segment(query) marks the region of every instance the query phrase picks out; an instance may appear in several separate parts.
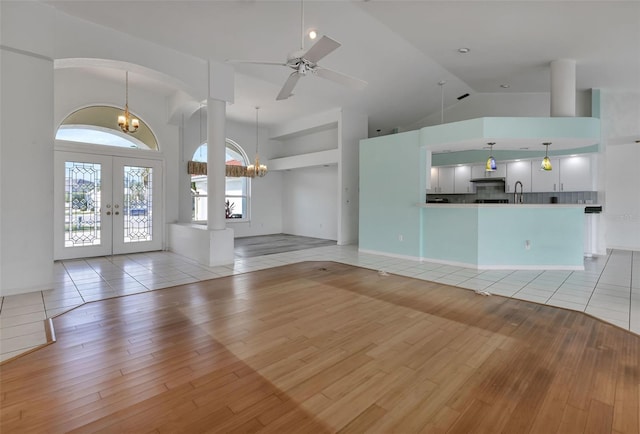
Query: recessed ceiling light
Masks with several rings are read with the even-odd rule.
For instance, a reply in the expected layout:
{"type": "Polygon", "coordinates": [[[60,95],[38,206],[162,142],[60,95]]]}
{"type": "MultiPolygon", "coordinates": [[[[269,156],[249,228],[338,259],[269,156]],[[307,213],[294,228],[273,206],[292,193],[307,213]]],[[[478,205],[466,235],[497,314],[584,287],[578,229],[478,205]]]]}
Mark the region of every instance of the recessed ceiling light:
{"type": "Polygon", "coordinates": [[[317,35],[317,34],[316,30],[312,30],[314,29],[310,30],[308,34],[310,39],[312,40],[316,39],[317,35]]]}
{"type": "Polygon", "coordinates": [[[458,49],[458,52],[464,54],[469,53],[470,51],[470,49],[466,47],[462,47],[458,49]]]}
{"type": "Polygon", "coordinates": [[[510,85],[508,84],[501,84],[500,87],[505,89],[510,88],[510,85]]]}

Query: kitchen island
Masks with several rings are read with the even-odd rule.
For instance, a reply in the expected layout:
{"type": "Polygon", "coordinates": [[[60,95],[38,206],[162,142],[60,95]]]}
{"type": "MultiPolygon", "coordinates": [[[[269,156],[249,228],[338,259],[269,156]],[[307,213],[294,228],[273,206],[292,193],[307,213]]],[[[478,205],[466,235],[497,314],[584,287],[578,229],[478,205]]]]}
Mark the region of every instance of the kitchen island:
{"type": "Polygon", "coordinates": [[[486,269],[545,269],[584,270],[584,205],[539,204],[417,204],[420,211],[420,259],[432,262],[486,269]]]}

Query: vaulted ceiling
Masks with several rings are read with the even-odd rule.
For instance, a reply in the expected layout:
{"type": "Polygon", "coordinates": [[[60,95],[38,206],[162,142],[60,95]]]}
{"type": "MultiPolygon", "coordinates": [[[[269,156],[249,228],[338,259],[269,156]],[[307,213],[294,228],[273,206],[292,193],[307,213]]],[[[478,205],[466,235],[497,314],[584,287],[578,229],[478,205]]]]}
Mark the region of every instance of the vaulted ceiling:
{"type": "MultiPolygon", "coordinates": [[[[346,107],[369,115],[371,132],[380,129],[385,132],[395,127],[410,124],[440,110],[441,98],[439,81],[446,81],[445,105],[455,104],[457,96],[466,93],[513,92],[548,92],[550,85],[549,63],[556,59],[568,58],[577,60],[577,90],[594,88],[640,92],[640,1],[433,1],[371,0],[367,1],[304,1],[304,30],[312,28],[341,42],[342,46],[320,61],[323,66],[366,80],[370,84],[363,90],[352,90],[315,76],[301,78],[292,98],[282,101],[274,100],[291,70],[276,66],[236,64],[235,103],[228,108],[228,116],[245,122],[254,119],[254,106],[260,105],[262,122],[271,124],[336,107],[346,107]],[[463,47],[471,49],[465,55],[457,50],[463,47]]],[[[46,2],[64,12],[197,57],[222,61],[240,59],[285,62],[288,53],[299,49],[301,42],[301,3],[297,1],[244,0],[230,1],[199,1],[181,0],[157,1],[76,0],[46,2]]],[[[305,48],[314,42],[305,38],[305,48]]]]}

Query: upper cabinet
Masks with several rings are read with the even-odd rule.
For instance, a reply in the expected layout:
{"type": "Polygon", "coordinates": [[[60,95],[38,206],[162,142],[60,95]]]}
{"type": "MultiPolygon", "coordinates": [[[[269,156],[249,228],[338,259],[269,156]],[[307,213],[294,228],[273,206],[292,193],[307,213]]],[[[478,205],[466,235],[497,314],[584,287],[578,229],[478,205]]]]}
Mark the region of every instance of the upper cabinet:
{"type": "Polygon", "coordinates": [[[551,162],[552,170],[548,171],[540,170],[540,161],[536,160],[531,161],[532,167],[532,192],[560,192],[560,179],[559,160],[554,158],[550,158],[551,162]]]}
{"type": "Polygon", "coordinates": [[[454,193],[458,194],[473,193],[473,186],[470,181],[471,177],[471,166],[456,166],[454,169],[454,193]]]}
{"type": "Polygon", "coordinates": [[[439,185],[439,168],[435,167],[431,167],[430,170],[429,180],[429,184],[427,186],[427,193],[432,194],[438,193],[439,185]]]}
{"type": "Polygon", "coordinates": [[[485,172],[485,165],[440,166],[431,168],[431,188],[426,191],[432,194],[460,194],[475,193],[475,185],[469,180],[483,178],[505,178],[505,192],[513,194],[516,182],[520,181],[523,186],[523,192],[568,192],[591,191],[595,190],[593,179],[593,157],[592,154],[555,158],[551,158],[552,171],[540,171],[541,158],[498,163],[496,172],[485,172]]]}
{"type": "Polygon", "coordinates": [[[590,191],[594,190],[593,184],[592,167],[591,163],[592,159],[590,155],[580,155],[578,156],[574,156],[561,158],[559,170],[560,176],[560,191],[590,191]]]}
{"type": "Polygon", "coordinates": [[[430,187],[426,192],[430,194],[455,194],[454,185],[455,185],[454,178],[455,176],[454,167],[432,167],[430,177],[430,187]]]}
{"type": "Polygon", "coordinates": [[[438,177],[439,189],[438,193],[445,194],[451,194],[455,193],[455,188],[454,190],[455,182],[455,174],[454,167],[440,167],[438,177]]]}
{"type": "Polygon", "coordinates": [[[564,192],[593,191],[594,189],[591,159],[591,154],[558,158],[551,158],[552,170],[548,171],[539,170],[538,161],[532,160],[532,192],[564,192]]]}
{"type": "Polygon", "coordinates": [[[520,181],[523,186],[523,192],[532,192],[532,169],[531,171],[532,163],[530,160],[522,160],[520,161],[515,161],[507,163],[506,168],[507,166],[506,176],[505,191],[509,193],[514,192],[516,182],[520,181]]]}

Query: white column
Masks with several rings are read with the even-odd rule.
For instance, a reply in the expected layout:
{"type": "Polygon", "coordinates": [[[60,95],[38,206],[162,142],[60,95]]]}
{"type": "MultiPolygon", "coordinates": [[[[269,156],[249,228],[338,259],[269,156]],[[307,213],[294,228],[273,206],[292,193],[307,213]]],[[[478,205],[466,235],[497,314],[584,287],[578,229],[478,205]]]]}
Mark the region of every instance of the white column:
{"type": "Polygon", "coordinates": [[[207,228],[210,230],[224,230],[226,226],[225,210],[224,206],[225,200],[225,143],[226,133],[225,129],[226,125],[226,102],[211,98],[207,98],[207,168],[208,202],[207,212],[208,220],[207,228]]]}
{"type": "Polygon", "coordinates": [[[551,117],[575,117],[576,107],[576,61],[571,59],[559,59],[551,62],[551,117]]]}

